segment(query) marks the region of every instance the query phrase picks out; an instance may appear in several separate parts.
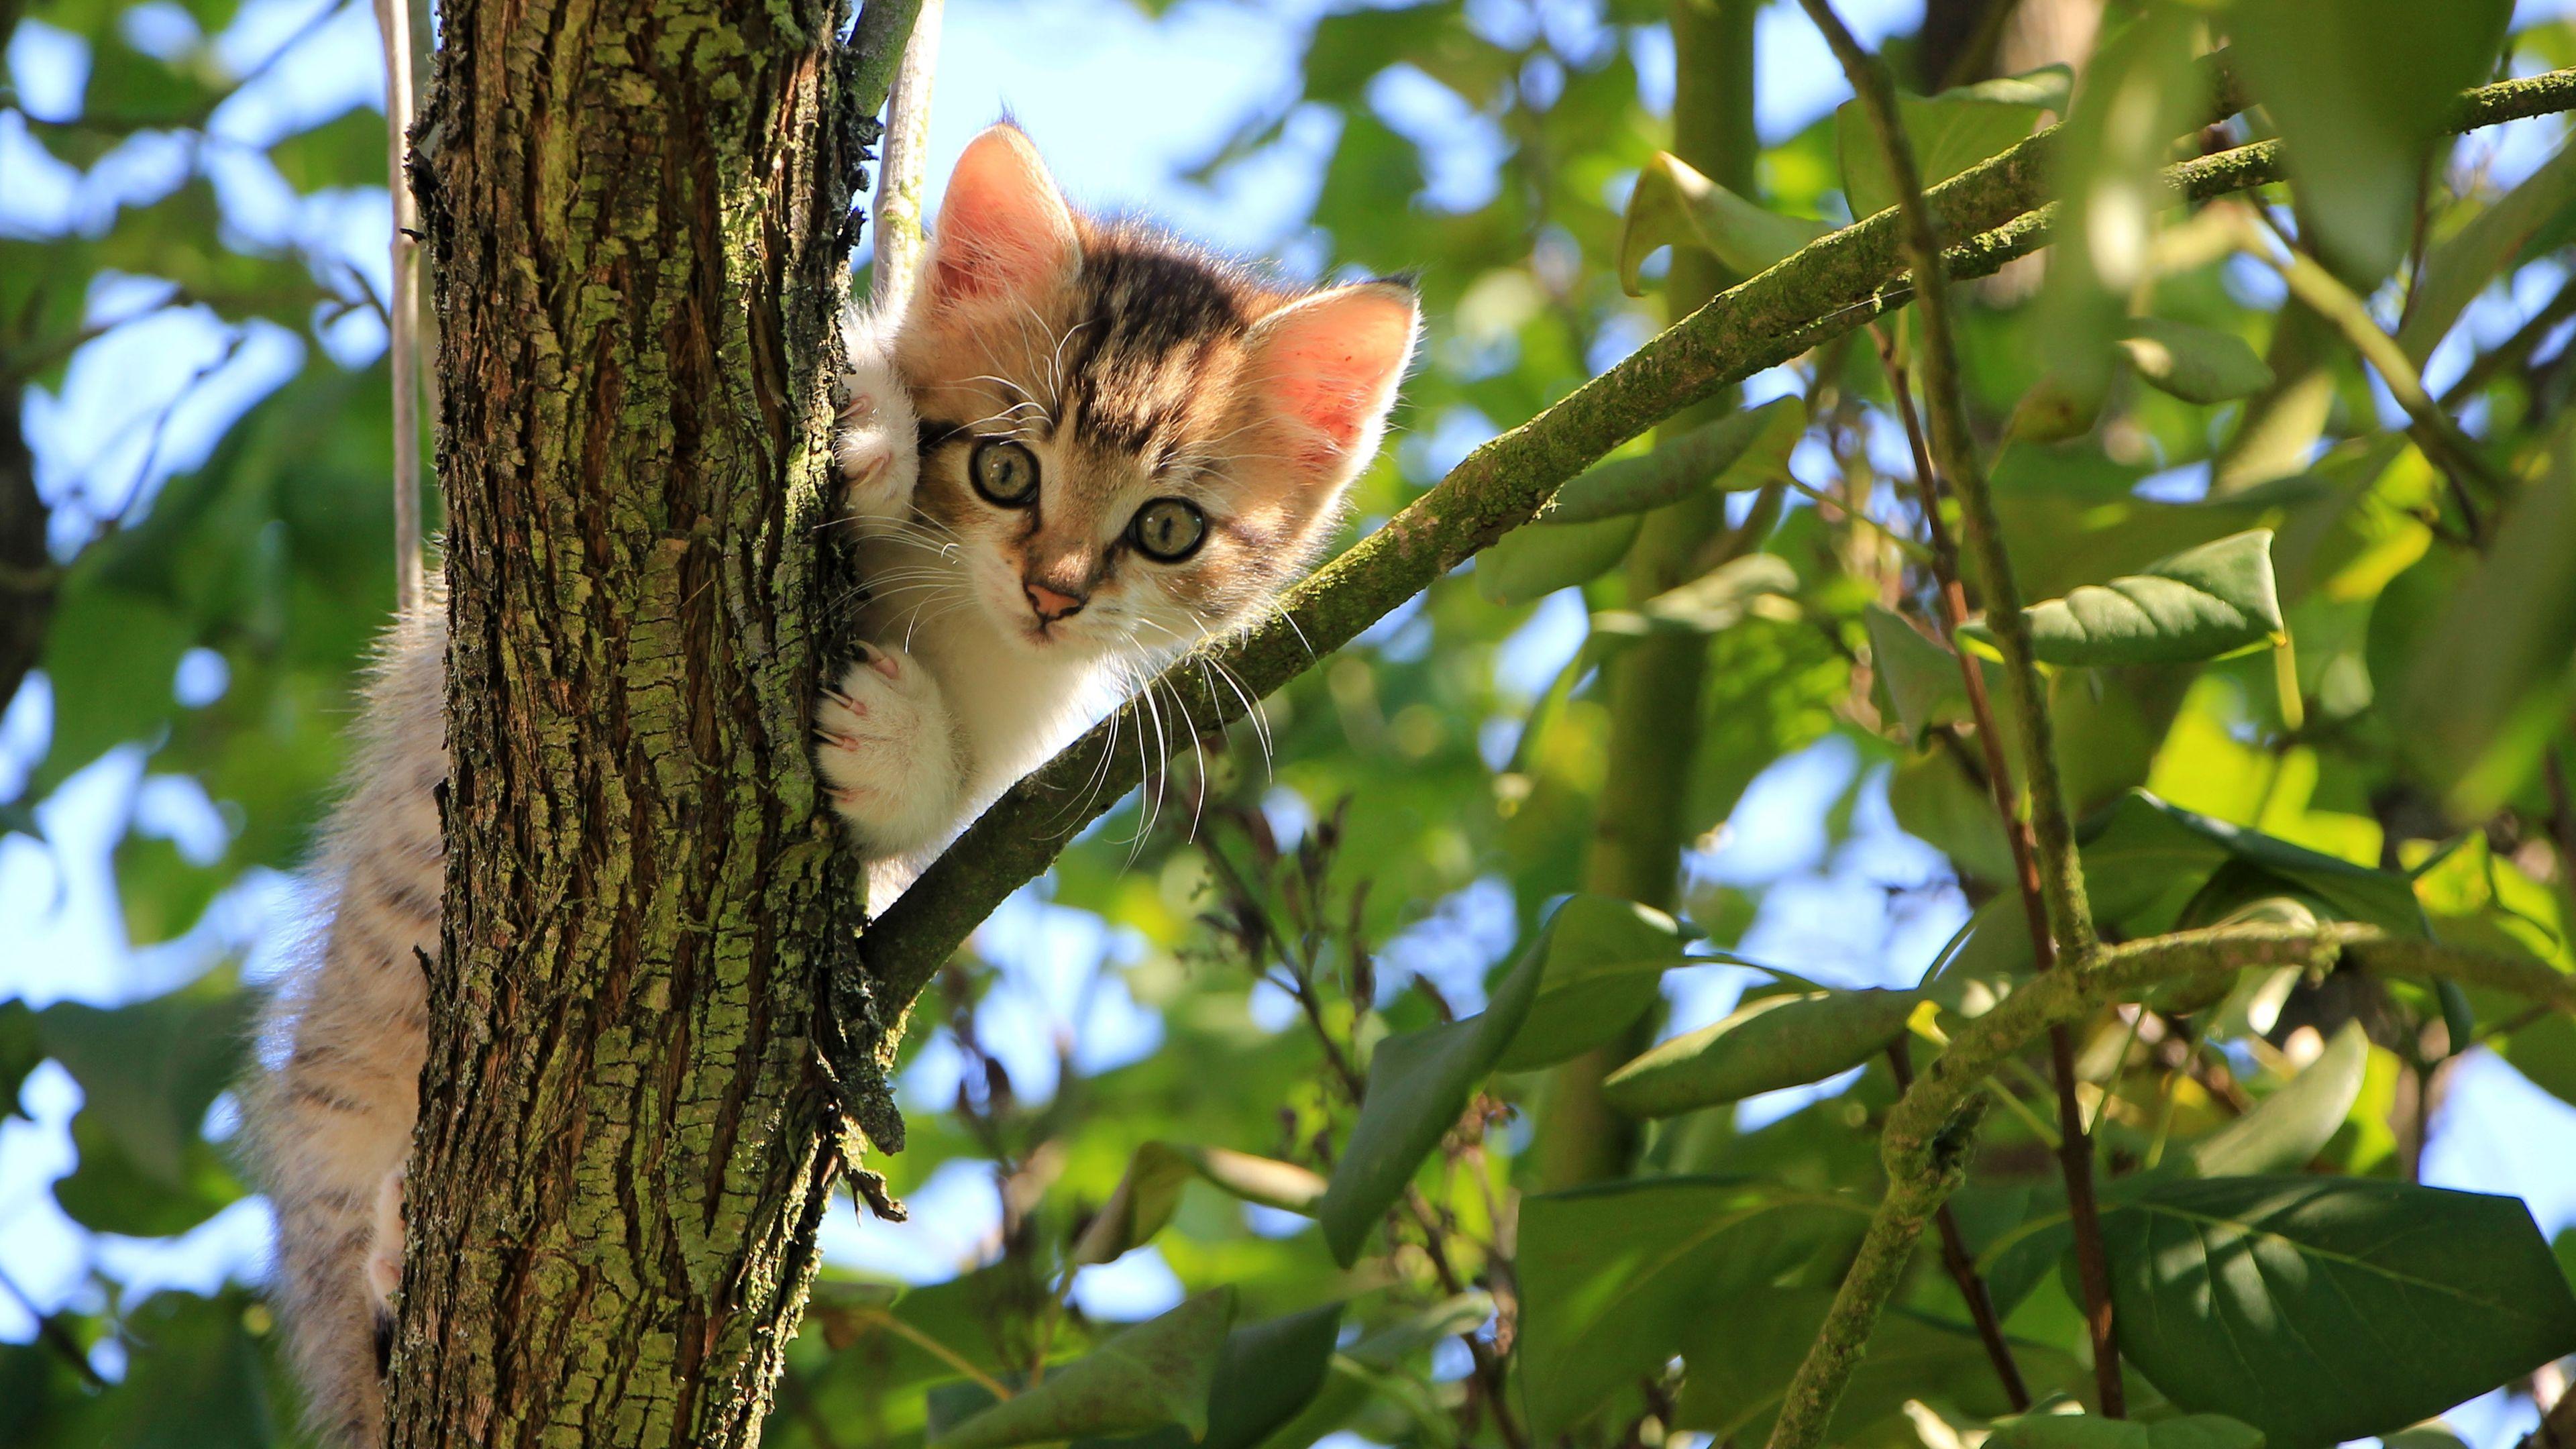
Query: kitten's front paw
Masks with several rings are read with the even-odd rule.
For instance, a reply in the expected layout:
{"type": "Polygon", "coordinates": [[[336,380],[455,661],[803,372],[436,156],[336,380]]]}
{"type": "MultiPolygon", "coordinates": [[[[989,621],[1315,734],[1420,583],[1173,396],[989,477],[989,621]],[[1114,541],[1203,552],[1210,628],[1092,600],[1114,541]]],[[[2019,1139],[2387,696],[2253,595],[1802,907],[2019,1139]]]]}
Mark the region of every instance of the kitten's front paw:
{"type": "Polygon", "coordinates": [[[816,707],[817,763],[836,813],[849,823],[870,856],[899,857],[932,844],[952,824],[961,778],[954,731],[935,679],[909,654],[861,643],[858,660],[816,707]]]}
{"type": "Polygon", "coordinates": [[[861,356],[842,375],[843,400],[835,428],[835,458],[843,478],[845,507],[863,529],[896,527],[909,517],[918,473],[918,427],[912,403],[890,364],[871,356],[861,356]]]}

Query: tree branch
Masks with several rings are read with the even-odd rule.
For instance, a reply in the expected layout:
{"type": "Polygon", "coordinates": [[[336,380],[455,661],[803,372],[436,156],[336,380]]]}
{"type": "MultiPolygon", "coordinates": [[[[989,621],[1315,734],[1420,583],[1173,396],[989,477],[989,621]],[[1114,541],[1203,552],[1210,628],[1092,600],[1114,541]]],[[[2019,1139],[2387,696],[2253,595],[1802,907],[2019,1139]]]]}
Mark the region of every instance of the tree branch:
{"type": "Polygon", "coordinates": [[[885,105],[886,115],[873,208],[876,229],[870,291],[874,308],[881,315],[899,314],[915,281],[925,247],[923,204],[934,75],[945,0],[909,0],[916,10],[885,105]]]}
{"type": "MultiPolygon", "coordinates": [[[[1833,232],[1719,297],[1535,417],[1478,447],[1430,491],[1287,595],[1273,615],[1239,636],[1184,657],[1157,684],[1182,698],[1201,730],[1222,726],[1536,511],[1563,481],[1672,412],[1905,305],[1912,289],[1888,283],[1898,264],[1897,218],[1889,211],[1833,232]]],[[[871,928],[837,983],[852,1054],[839,1059],[846,1085],[863,1097],[872,1093],[857,1071],[879,1074],[913,1000],[948,956],[1012,890],[1043,871],[1082,827],[1108,809],[1143,776],[1139,757],[1117,750],[1116,736],[1155,733],[1185,749],[1194,741],[1177,718],[1160,724],[1132,706],[1113,715],[1006,792],[871,928]]],[[[2040,207],[2054,131],[2042,133],[1930,189],[1925,198],[1945,229],[1971,238],[1943,254],[1950,277],[1980,277],[2047,243],[2054,207],[2040,207]]],[[[2454,121],[2461,129],[2576,108],[2576,67],[2469,91],[2454,121]]],[[[2182,163],[2164,173],[2175,195],[2197,200],[2283,179],[2279,147],[2267,141],[2182,163]]]]}

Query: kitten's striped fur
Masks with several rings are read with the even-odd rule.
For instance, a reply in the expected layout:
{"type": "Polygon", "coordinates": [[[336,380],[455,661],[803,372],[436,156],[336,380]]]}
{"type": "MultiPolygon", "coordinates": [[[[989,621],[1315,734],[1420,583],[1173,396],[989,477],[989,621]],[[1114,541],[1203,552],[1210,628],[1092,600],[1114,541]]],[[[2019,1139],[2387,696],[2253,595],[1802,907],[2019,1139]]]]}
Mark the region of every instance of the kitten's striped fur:
{"type": "MultiPolygon", "coordinates": [[[[851,666],[815,706],[817,767],[864,854],[879,903],[990,800],[1182,648],[1247,621],[1321,548],[1348,482],[1373,453],[1416,331],[1411,291],[1392,282],[1292,293],[1143,228],[1097,224],[1072,215],[1023,136],[996,126],[960,158],[920,287],[898,323],[853,319],[836,451],[869,598],[851,666]],[[1037,480],[1022,503],[1000,506],[968,477],[982,444],[1024,449],[1037,480]],[[1204,521],[1203,540],[1183,558],[1150,557],[1137,518],[1145,504],[1184,504],[1204,521]]],[[[336,1446],[371,1445],[381,1434],[381,1379],[401,1265],[400,1177],[411,1143],[427,1020],[423,968],[438,952],[443,867],[438,792],[447,775],[442,707],[445,603],[396,624],[366,699],[346,795],[325,831],[316,873],[333,904],[326,931],[280,983],[267,1036],[278,1056],[253,1090],[252,1139],[280,1232],[273,1295],[286,1321],[315,1430],[336,1446]]]]}

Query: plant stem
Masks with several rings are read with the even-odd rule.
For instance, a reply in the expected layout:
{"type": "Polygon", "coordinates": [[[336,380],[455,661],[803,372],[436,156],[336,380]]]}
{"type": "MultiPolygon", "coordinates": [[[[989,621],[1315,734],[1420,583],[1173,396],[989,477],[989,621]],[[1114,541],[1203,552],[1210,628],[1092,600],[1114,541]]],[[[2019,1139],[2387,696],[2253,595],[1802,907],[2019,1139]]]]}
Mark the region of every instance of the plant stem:
{"type": "MultiPolygon", "coordinates": [[[[1840,62],[1869,116],[1893,183],[1914,279],[1930,446],[1916,455],[1926,469],[1927,517],[1938,528],[1936,475],[1957,492],[1984,588],[1988,622],[2002,653],[2019,723],[2029,810],[2017,810],[1978,665],[1963,654],[1959,661],[1987,754],[1991,788],[2012,849],[2039,972],[2051,971],[2062,951],[2079,972],[2097,946],[2072,826],[2057,773],[2053,729],[2018,590],[1967,416],[1939,236],[1885,66],[1857,43],[1827,0],[1800,0],[1840,62]]],[[[2060,1123],[2059,1161],[2069,1200],[2100,1414],[2117,1419],[2125,1414],[2106,1258],[2101,1241],[2090,1138],[2076,1094],[2073,1036],[2062,1024],[2052,1029],[2049,1040],[2060,1123]]],[[[1965,598],[1954,563],[1942,592],[1952,634],[1964,622],[1965,598]]],[[[1908,435],[1918,440],[1927,429],[1915,425],[1908,435]]]]}
{"type": "Polygon", "coordinates": [[[397,608],[406,614],[420,608],[425,598],[421,489],[420,404],[420,223],[417,201],[409,180],[408,130],[414,117],[409,8],[405,0],[375,0],[387,74],[386,115],[388,178],[393,214],[391,245],[391,295],[387,298],[388,356],[392,391],[394,516],[397,608]]]}
{"type": "MultiPolygon", "coordinates": [[[[1934,1218],[1941,1238],[1943,1261],[1968,1309],[2011,1408],[2017,1413],[2029,1409],[2031,1397],[2006,1339],[1987,1287],[1978,1273],[1951,1208],[1945,1202],[1936,1208],[1934,1218]]],[[[1901,1094],[1910,1088],[1914,1078],[1907,1041],[1901,1036],[1888,1046],[1889,1067],[1901,1094]]]]}
{"type": "Polygon", "coordinates": [[[880,315],[898,314],[908,298],[925,252],[923,208],[934,74],[945,0],[917,0],[918,7],[887,97],[877,185],[872,203],[875,231],[871,281],[871,306],[880,315]]]}

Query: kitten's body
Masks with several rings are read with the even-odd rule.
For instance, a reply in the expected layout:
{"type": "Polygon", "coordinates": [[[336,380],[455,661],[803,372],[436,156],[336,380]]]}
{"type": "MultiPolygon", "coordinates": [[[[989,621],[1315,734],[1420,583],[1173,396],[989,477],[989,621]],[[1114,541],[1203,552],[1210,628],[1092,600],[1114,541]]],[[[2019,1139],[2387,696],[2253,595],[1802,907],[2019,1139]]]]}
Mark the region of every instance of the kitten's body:
{"type": "MultiPolygon", "coordinates": [[[[921,287],[900,319],[853,324],[836,452],[869,596],[861,610],[857,660],[815,706],[816,764],[869,866],[878,905],[989,802],[1182,648],[1242,623],[1301,571],[1326,537],[1342,490],[1372,452],[1414,335],[1411,295],[1390,283],[1286,294],[1158,236],[1075,219],[1019,133],[995,127],[961,157],[921,287]]],[[[436,790],[447,777],[442,703],[444,599],[396,626],[370,689],[346,795],[326,831],[317,876],[335,903],[324,935],[282,982],[271,1026],[285,1053],[254,1092],[254,1143],[280,1224],[276,1289],[318,1430],[342,1446],[372,1443],[381,1428],[381,1375],[401,1269],[401,1175],[411,1142],[428,1015],[423,967],[436,959],[444,872],[436,790]]]]}

